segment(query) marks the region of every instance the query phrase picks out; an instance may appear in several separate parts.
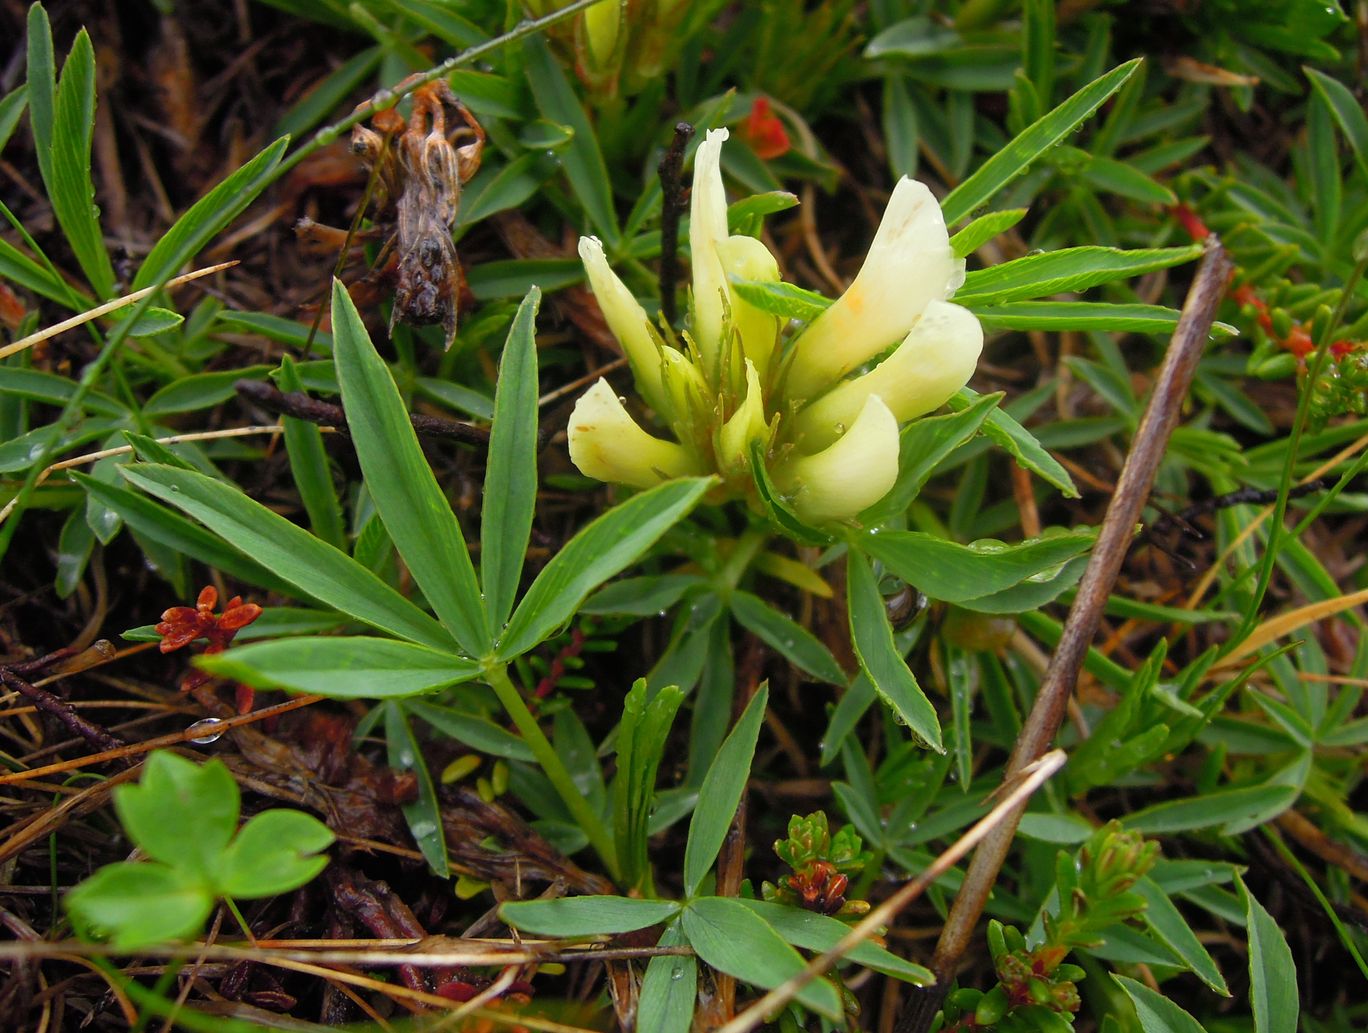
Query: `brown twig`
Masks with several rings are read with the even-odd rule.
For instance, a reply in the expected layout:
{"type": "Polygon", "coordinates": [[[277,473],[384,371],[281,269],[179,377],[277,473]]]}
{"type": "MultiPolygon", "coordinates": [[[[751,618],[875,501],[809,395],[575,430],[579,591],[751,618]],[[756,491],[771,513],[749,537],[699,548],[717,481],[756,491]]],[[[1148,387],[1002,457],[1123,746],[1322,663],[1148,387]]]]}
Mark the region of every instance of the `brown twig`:
{"type": "Polygon", "coordinates": [[[667,323],[673,325],[677,317],[676,294],[679,272],[677,256],[678,248],[678,228],[684,209],[686,193],[682,185],[682,167],[685,149],[695,130],[690,123],[681,121],[676,125],[672,141],[657,167],[663,194],[659,288],[662,312],[667,323]]]}
{"type": "Polygon", "coordinates": [[[51,692],[33,685],[17,674],[12,668],[0,667],[0,679],[5,685],[31,700],[37,709],[55,718],[72,733],[83,739],[94,749],[103,751],[119,749],[125,745],[122,741],[95,724],[82,717],[65,701],[51,692]]]}
{"type": "MultiPolygon", "coordinates": [[[[1134,529],[1167,446],[1226,286],[1231,264],[1215,235],[1208,239],[1206,250],[1183,308],[1148,405],[1123,469],[1058,644],[1005,770],[1005,779],[1011,780],[1049,749],[1059,728],[1106,601],[1134,535],[1134,529]]],[[[922,1033],[933,1021],[972,935],[1014,837],[1020,815],[1018,810],[991,831],[976,851],[941,934],[931,965],[938,982],[914,996],[896,1028],[899,1033],[922,1033]]]]}
{"type": "MultiPolygon", "coordinates": [[[[315,399],[303,392],[283,392],[267,382],[243,379],[236,382],[234,386],[238,394],[272,412],[324,426],[331,426],[343,433],[347,433],[347,418],[342,406],[315,399]]],[[[411,413],[409,418],[415,432],[423,436],[454,440],[487,447],[490,439],[490,429],[473,424],[424,414],[411,413]]]]}

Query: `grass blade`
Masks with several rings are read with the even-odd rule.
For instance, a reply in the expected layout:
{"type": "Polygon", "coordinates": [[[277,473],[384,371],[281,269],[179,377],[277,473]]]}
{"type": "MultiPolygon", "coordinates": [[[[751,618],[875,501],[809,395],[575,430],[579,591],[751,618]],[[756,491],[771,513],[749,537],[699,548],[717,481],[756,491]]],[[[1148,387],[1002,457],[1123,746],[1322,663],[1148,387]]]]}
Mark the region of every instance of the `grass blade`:
{"type": "Polygon", "coordinates": [[[1135,73],[1142,60],[1138,58],[1121,65],[1090,83],[1022,132],[947,196],[942,203],[942,211],[947,225],[955,224],[986,202],[1013,179],[1025,172],[1038,157],[1058,142],[1092,114],[1135,73]]]}
{"type": "Polygon", "coordinates": [[[139,268],[133,283],[134,290],[149,287],[173,275],[244,210],[275,179],[275,171],[289,142],[286,136],[273,142],[252,159],[213,188],[181,216],[150,251],[139,268]]]}

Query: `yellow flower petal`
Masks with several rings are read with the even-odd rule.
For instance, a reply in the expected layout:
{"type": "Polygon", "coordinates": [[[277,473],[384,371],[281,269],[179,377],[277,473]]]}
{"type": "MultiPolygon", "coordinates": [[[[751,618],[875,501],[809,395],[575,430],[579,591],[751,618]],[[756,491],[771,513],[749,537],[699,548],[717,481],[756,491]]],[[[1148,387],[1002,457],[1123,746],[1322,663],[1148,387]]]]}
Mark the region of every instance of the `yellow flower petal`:
{"type": "Polygon", "coordinates": [[[753,442],[768,443],[769,428],[766,420],[761,387],[755,366],[750,360],[745,359],[746,394],[743,402],[721,428],[717,448],[718,463],[724,473],[732,472],[749,468],[750,449],[753,442]]]}
{"type": "Polygon", "coordinates": [[[569,422],[569,452],[573,463],[584,475],[603,481],[647,488],[673,478],[703,472],[681,445],[654,437],[639,427],[627,412],[606,380],[600,378],[577,402],[569,422]]]}
{"type": "Polygon", "coordinates": [[[813,398],[907,333],[930,301],[946,299],[963,282],[964,261],[954,256],[938,202],[924,184],[903,177],[896,186],[862,268],[846,292],[809,326],[797,341],[795,358],[785,383],[788,397],[798,401],[813,398]]]}
{"type": "Polygon", "coordinates": [[[785,460],[772,472],[776,486],[790,497],[790,502],[798,516],[812,525],[851,519],[885,495],[892,487],[898,475],[899,439],[897,419],[877,395],[871,395],[866,400],[858,416],[843,436],[823,451],[811,456],[794,455],[785,460]]]}
{"type": "MultiPolygon", "coordinates": [[[[739,298],[728,282],[733,326],[740,338],[744,357],[754,364],[758,376],[763,380],[767,374],[771,360],[777,349],[780,318],[739,298]]],[[[732,235],[718,247],[725,275],[753,281],[776,282],[780,280],[780,272],[775,257],[759,239],[743,235],[732,235]]]]}
{"type": "Polygon", "coordinates": [[[968,309],[946,302],[932,300],[900,346],[873,370],[853,380],[842,383],[799,412],[793,428],[801,447],[807,450],[821,449],[837,438],[858,415],[870,395],[879,395],[900,424],[936,409],[969,381],[982,351],[983,333],[979,321],[968,309]]]}
{"type": "Polygon", "coordinates": [[[721,147],[730,134],[726,129],[710,130],[696,152],[691,197],[689,234],[692,266],[693,306],[693,337],[704,359],[705,371],[711,382],[715,380],[728,287],[718,247],[727,239],[727,207],[720,166],[721,147]]]}
{"type": "Polygon", "coordinates": [[[662,398],[661,381],[661,358],[656,340],[651,332],[649,319],[645,311],[608,263],[601,243],[595,236],[580,237],[578,250],[591,287],[610,329],[621,345],[628,360],[639,392],[648,404],[659,411],[662,398]]]}

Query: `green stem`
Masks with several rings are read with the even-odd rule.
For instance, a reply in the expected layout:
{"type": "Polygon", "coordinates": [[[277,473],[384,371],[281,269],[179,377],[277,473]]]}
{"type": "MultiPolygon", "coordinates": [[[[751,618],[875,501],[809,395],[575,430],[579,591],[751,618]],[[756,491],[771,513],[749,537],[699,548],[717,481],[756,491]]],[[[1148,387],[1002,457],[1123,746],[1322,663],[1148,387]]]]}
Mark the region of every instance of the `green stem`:
{"type": "Polygon", "coordinates": [[[754,524],[737,539],[735,546],[718,575],[717,582],[723,593],[728,594],[737,587],[742,577],[769,538],[768,528],[762,524],[754,524]]]}
{"type": "Polygon", "coordinates": [[[576,822],[585,833],[613,879],[619,880],[618,864],[612,841],[600,817],[594,813],[550,742],[543,733],[523,698],[508,676],[506,663],[489,662],[484,669],[484,678],[498,696],[500,702],[576,822]]]}

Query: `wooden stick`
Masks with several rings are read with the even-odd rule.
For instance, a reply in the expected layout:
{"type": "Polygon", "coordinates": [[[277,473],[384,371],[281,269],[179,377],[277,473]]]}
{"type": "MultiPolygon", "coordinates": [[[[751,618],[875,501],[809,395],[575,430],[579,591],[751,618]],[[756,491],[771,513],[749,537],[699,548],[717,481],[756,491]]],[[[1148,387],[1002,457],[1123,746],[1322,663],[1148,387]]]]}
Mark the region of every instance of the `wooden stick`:
{"type": "MultiPolygon", "coordinates": [[[[1006,768],[1005,779],[1012,779],[1049,749],[1059,729],[1089,647],[1118,574],[1206,343],[1216,310],[1226,290],[1232,265],[1215,235],[1211,236],[1187,297],[1144,416],[1122,470],[1062,634],[1006,768]]],[[[937,944],[932,965],[938,983],[914,995],[896,1028],[897,1033],[923,1033],[934,1019],[965,952],[1014,837],[1020,816],[1019,810],[993,829],[976,851],[937,944]]]]}

